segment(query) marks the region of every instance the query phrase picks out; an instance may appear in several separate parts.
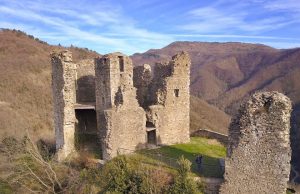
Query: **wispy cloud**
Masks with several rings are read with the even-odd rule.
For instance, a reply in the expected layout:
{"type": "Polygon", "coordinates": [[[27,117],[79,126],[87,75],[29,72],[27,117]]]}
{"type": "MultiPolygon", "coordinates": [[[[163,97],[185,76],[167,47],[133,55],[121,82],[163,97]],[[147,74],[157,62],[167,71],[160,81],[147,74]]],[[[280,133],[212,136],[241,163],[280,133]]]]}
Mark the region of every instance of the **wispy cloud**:
{"type": "MultiPolygon", "coordinates": [[[[37,22],[41,25],[45,25],[49,31],[54,33],[45,33],[45,30],[33,30],[33,28],[23,26],[27,31],[29,33],[33,33],[37,36],[51,41],[56,39],[60,39],[64,42],[69,43],[72,41],[72,43],[76,42],[83,46],[87,47],[92,44],[93,46],[105,48],[103,52],[111,52],[117,50],[130,54],[139,51],[145,51],[151,46],[155,47],[159,46],[160,47],[174,40],[170,37],[156,32],[152,32],[146,29],[137,27],[132,19],[122,14],[122,10],[116,6],[110,6],[108,3],[103,6],[95,8],[90,7],[90,11],[86,13],[87,6],[83,9],[79,8],[70,9],[71,5],[66,9],[62,9],[61,5],[55,3],[54,5],[50,4],[46,7],[42,5],[39,1],[34,2],[30,1],[26,4],[21,4],[17,2],[11,3],[7,1],[6,5],[0,6],[0,13],[4,15],[27,21],[28,23],[37,22]],[[118,36],[112,36],[115,32],[118,36]],[[132,44],[134,38],[134,44],[132,44]]],[[[18,23],[14,19],[11,23],[2,23],[2,27],[17,28],[22,28],[19,21],[18,23]]]]}
{"type": "Polygon", "coordinates": [[[52,44],[73,45],[90,48],[102,53],[120,51],[129,54],[146,51],[151,48],[160,48],[176,40],[225,41],[242,41],[268,43],[282,42],[274,45],[299,45],[295,43],[300,41],[298,36],[289,36],[286,29],[290,26],[297,26],[300,22],[300,4],[295,0],[247,0],[243,1],[233,0],[219,0],[212,2],[194,2],[186,3],[178,1],[168,1],[162,3],[158,0],[145,1],[139,0],[125,0],[121,1],[109,0],[94,1],[88,0],[54,0],[50,1],[42,0],[0,0],[0,27],[20,29],[52,44]],[[273,31],[281,31],[276,33],[273,31]]]}
{"type": "Polygon", "coordinates": [[[264,41],[259,43],[262,43],[260,44],[270,45],[275,48],[284,49],[293,48],[300,47],[300,42],[292,42],[280,41],[272,42],[264,41]]]}
{"type": "Polygon", "coordinates": [[[279,10],[285,11],[286,10],[295,12],[300,13],[300,4],[299,0],[276,0],[268,1],[264,0],[266,1],[261,2],[264,6],[265,8],[276,11],[279,10]]]}
{"type": "Polygon", "coordinates": [[[214,33],[218,31],[226,32],[226,31],[230,33],[235,32],[245,33],[258,34],[263,32],[281,28],[290,24],[296,23],[298,21],[288,19],[280,16],[266,16],[266,15],[259,17],[260,15],[255,16],[259,18],[252,19],[251,11],[247,12],[247,4],[241,4],[240,6],[232,7],[228,8],[214,5],[195,9],[191,10],[187,13],[187,17],[189,17],[191,22],[181,26],[179,28],[186,30],[203,33],[212,32],[214,33]]]}

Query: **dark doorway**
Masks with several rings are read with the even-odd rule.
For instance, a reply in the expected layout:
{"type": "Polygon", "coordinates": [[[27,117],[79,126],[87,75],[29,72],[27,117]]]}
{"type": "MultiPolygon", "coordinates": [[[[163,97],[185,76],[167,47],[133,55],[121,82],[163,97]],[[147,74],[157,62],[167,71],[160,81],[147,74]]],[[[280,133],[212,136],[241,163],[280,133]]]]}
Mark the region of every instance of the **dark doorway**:
{"type": "Polygon", "coordinates": [[[147,138],[147,143],[150,144],[156,145],[157,144],[156,139],[156,128],[154,124],[155,123],[153,123],[149,121],[146,122],[147,138]]]}
{"type": "Polygon", "coordinates": [[[147,143],[150,144],[156,145],[156,130],[154,129],[155,130],[147,131],[147,143]]]}
{"type": "Polygon", "coordinates": [[[78,151],[89,155],[89,157],[97,158],[101,158],[101,147],[100,140],[97,129],[96,114],[95,110],[91,109],[79,109],[75,110],[77,122],[76,121],[75,142],[75,146],[77,150],[78,151]]]}

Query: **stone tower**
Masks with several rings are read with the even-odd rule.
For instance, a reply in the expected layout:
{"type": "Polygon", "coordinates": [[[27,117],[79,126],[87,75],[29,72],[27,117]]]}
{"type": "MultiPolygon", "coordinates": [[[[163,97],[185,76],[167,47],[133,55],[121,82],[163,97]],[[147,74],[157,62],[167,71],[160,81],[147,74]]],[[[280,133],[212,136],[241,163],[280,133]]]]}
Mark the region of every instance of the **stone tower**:
{"type": "Polygon", "coordinates": [[[154,96],[154,100],[156,105],[149,107],[149,111],[147,115],[150,120],[155,122],[159,127],[159,140],[161,144],[166,144],[185,143],[190,141],[190,135],[189,131],[190,123],[190,87],[189,89],[190,81],[190,68],[191,62],[189,56],[186,52],[182,52],[172,57],[172,60],[167,64],[157,64],[154,70],[154,82],[153,87],[155,92],[154,96]],[[159,119],[156,115],[159,115],[159,119]]]}
{"type": "Polygon", "coordinates": [[[96,64],[95,68],[96,72],[96,104],[97,120],[101,138],[103,159],[110,159],[115,156],[116,156],[118,151],[125,151],[136,150],[139,146],[143,147],[145,143],[145,128],[146,118],[144,110],[139,105],[136,98],[136,89],[133,85],[133,66],[130,58],[120,53],[111,53],[95,60],[96,64]]]}
{"type": "Polygon", "coordinates": [[[64,159],[71,153],[75,151],[74,143],[75,123],[75,113],[74,106],[76,99],[75,81],[76,73],[76,65],[72,61],[72,55],[70,51],[65,51],[58,53],[54,53],[51,55],[52,69],[52,89],[53,93],[54,115],[54,124],[56,140],[56,147],[58,154],[58,160],[64,159]]]}
{"type": "Polygon", "coordinates": [[[137,96],[140,104],[145,109],[147,116],[147,132],[148,142],[153,140],[154,144],[159,144],[168,145],[178,143],[184,143],[190,140],[189,133],[190,115],[189,117],[190,103],[190,93],[189,89],[190,81],[190,66],[191,62],[187,53],[182,52],[172,57],[172,60],[166,63],[157,63],[154,67],[154,72],[151,72],[150,66],[146,65],[135,67],[134,84],[138,90],[137,96]],[[148,78],[152,75],[152,79],[148,78]]]}
{"type": "Polygon", "coordinates": [[[290,124],[291,102],[286,96],[277,92],[264,92],[254,94],[249,101],[242,105],[236,118],[232,122],[229,131],[229,144],[227,150],[227,156],[225,166],[225,182],[221,187],[221,194],[244,193],[250,194],[263,193],[274,193],[282,194],[286,193],[287,183],[289,179],[291,154],[290,147],[290,124]]]}

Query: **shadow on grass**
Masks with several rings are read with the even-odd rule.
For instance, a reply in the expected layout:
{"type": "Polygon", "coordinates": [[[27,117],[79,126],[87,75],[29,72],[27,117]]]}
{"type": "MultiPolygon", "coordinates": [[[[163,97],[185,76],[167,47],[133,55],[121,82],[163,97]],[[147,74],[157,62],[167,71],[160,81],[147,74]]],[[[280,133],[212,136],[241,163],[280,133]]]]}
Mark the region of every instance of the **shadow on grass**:
{"type": "Polygon", "coordinates": [[[219,158],[217,158],[202,154],[198,152],[191,152],[178,148],[169,146],[165,146],[160,148],[149,150],[140,150],[138,153],[151,159],[158,161],[164,165],[173,168],[177,168],[178,166],[177,161],[182,154],[184,157],[192,162],[191,171],[199,176],[206,177],[222,178],[224,173],[219,163],[219,158]],[[196,160],[196,156],[200,154],[203,156],[200,172],[195,161],[196,160]]]}

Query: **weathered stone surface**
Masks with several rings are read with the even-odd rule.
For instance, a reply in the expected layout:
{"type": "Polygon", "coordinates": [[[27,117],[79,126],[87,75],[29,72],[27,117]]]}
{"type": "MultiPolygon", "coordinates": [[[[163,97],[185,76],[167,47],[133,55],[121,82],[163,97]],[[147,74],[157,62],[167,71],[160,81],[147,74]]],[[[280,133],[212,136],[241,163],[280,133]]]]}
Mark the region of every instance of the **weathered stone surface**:
{"type": "Polygon", "coordinates": [[[96,60],[96,108],[102,145],[103,159],[107,160],[117,155],[117,152],[121,149],[131,151],[136,150],[139,145],[143,146],[146,142],[145,137],[146,118],[144,110],[139,105],[136,98],[136,89],[133,85],[133,66],[130,58],[120,53],[113,53],[104,56],[96,60]]]}
{"type": "MultiPolygon", "coordinates": [[[[163,125],[159,128],[159,139],[161,140],[160,144],[165,144],[184,143],[190,140],[189,128],[190,124],[190,118],[189,114],[190,110],[190,95],[189,91],[190,79],[190,66],[191,62],[187,53],[182,52],[182,53],[175,55],[169,63],[169,66],[171,70],[171,75],[166,77],[157,77],[162,75],[161,72],[155,71],[157,72],[154,79],[156,80],[163,79],[160,81],[164,84],[156,83],[158,87],[156,99],[158,104],[164,105],[164,109],[159,112],[152,114],[152,118],[156,114],[164,115],[163,125]]],[[[160,125],[159,121],[157,125],[160,125]]]]}
{"type": "Polygon", "coordinates": [[[75,98],[75,87],[76,65],[72,61],[72,53],[68,51],[64,51],[59,53],[52,53],[51,57],[52,67],[52,87],[53,93],[54,115],[54,124],[56,139],[56,148],[58,152],[58,160],[61,160],[71,153],[75,151],[74,146],[75,119],[75,112],[74,108],[75,98]]]}
{"type": "Polygon", "coordinates": [[[134,85],[137,89],[137,98],[140,106],[144,108],[147,108],[148,104],[147,104],[150,98],[149,87],[152,81],[152,73],[151,66],[147,64],[143,64],[142,66],[138,66],[134,68],[134,72],[133,79],[134,85]]]}
{"type": "Polygon", "coordinates": [[[189,91],[190,77],[190,59],[187,53],[183,52],[182,53],[175,55],[169,63],[157,64],[155,65],[152,79],[150,82],[149,76],[151,73],[148,66],[136,67],[140,69],[134,71],[135,73],[135,85],[141,94],[137,96],[140,103],[145,109],[147,113],[147,121],[154,124],[156,129],[157,143],[160,144],[168,144],[189,142],[189,124],[190,120],[189,116],[190,104],[190,95],[189,91]]]}
{"type": "Polygon", "coordinates": [[[242,105],[236,118],[232,121],[229,132],[229,144],[227,150],[227,155],[225,169],[225,182],[221,188],[221,194],[232,194],[245,193],[249,194],[264,193],[272,193],[285,194],[290,171],[290,161],[291,157],[289,133],[290,133],[290,124],[291,102],[286,96],[277,92],[264,92],[254,94],[249,101],[242,105]]]}

